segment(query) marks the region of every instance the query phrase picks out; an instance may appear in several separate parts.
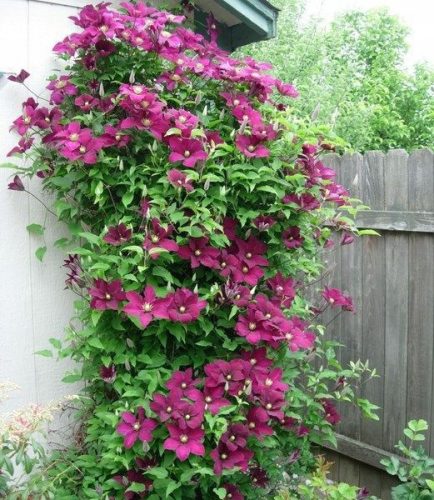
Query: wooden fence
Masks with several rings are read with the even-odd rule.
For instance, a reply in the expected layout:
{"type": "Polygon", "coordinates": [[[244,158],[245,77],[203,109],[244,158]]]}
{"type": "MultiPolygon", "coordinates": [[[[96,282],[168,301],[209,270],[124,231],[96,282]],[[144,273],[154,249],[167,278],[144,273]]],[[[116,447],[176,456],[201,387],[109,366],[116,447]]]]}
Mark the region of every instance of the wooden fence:
{"type": "Polygon", "coordinates": [[[390,499],[389,490],[392,482],[381,469],[379,460],[394,451],[394,444],[401,438],[406,422],[414,418],[423,418],[430,423],[430,432],[425,445],[434,457],[434,204],[434,154],[428,150],[419,150],[408,155],[404,150],[394,150],[387,153],[369,152],[364,155],[328,156],[324,163],[338,171],[338,181],[349,188],[352,196],[358,198],[371,207],[371,211],[363,212],[356,221],[359,228],[375,228],[382,237],[361,237],[355,244],[338,248],[329,255],[328,262],[332,272],[332,285],[348,291],[354,299],[357,307],[357,314],[345,313],[331,324],[327,335],[347,346],[341,352],[342,362],[360,359],[369,360],[370,366],[376,368],[380,376],[363,387],[363,396],[380,406],[378,422],[367,421],[360,418],[354,410],[347,407],[341,408],[343,418],[338,430],[338,454],[330,452],[330,457],[335,460],[334,478],[355,484],[366,485],[371,492],[383,499],[390,499]]]}

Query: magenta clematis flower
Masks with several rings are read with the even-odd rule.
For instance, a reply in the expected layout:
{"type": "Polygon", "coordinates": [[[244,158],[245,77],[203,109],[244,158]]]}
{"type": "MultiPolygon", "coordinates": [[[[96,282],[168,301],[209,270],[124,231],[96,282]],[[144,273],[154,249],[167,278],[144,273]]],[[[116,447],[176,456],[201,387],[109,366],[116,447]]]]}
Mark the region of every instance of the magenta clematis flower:
{"type": "Polygon", "coordinates": [[[291,351],[295,352],[301,349],[310,349],[314,344],[316,338],[314,333],[306,330],[307,323],[295,316],[287,322],[287,328],[274,337],[272,339],[278,342],[286,341],[291,351]]]}
{"type": "Polygon", "coordinates": [[[236,500],[244,500],[245,498],[243,494],[237,489],[235,485],[229,484],[224,484],[223,487],[226,491],[226,495],[225,499],[236,500]]]}
{"type": "Polygon", "coordinates": [[[269,390],[260,394],[258,399],[262,407],[267,413],[269,417],[273,417],[280,421],[284,418],[284,414],[282,408],[285,404],[284,394],[279,391],[269,390]]]}
{"type": "Polygon", "coordinates": [[[102,279],[96,279],[94,282],[94,287],[88,291],[92,298],[90,304],[91,308],[99,310],[105,310],[109,309],[113,310],[117,310],[120,302],[125,300],[125,294],[122,288],[122,284],[120,280],[116,280],[111,282],[108,282],[102,279]]]}
{"type": "Polygon", "coordinates": [[[299,421],[291,417],[285,416],[281,423],[282,427],[283,427],[295,433],[298,437],[302,437],[308,435],[310,431],[307,427],[299,423],[299,421]]]}
{"type": "Polygon", "coordinates": [[[203,391],[203,399],[205,403],[205,410],[210,412],[213,416],[214,415],[218,414],[221,408],[225,407],[230,405],[230,401],[223,397],[224,393],[224,386],[210,387],[206,386],[203,391]]]}
{"type": "Polygon", "coordinates": [[[282,369],[276,368],[266,373],[255,371],[253,379],[253,391],[257,394],[261,394],[269,390],[285,392],[287,391],[289,386],[282,381],[282,369]]]}
{"type": "Polygon", "coordinates": [[[171,152],[169,156],[169,160],[171,163],[180,162],[185,166],[189,168],[194,168],[194,167],[198,161],[205,161],[208,157],[207,153],[204,151],[202,143],[196,139],[188,139],[177,136],[170,136],[168,141],[171,152]]]}
{"type": "Polygon", "coordinates": [[[222,92],[220,95],[224,98],[228,107],[232,108],[240,106],[246,106],[250,104],[248,97],[244,94],[238,93],[239,94],[235,93],[236,94],[226,92],[222,92]]]}
{"type": "Polygon", "coordinates": [[[133,291],[125,293],[128,303],[124,306],[123,311],[132,316],[138,317],[138,318],[145,329],[154,318],[162,318],[167,319],[167,315],[166,311],[167,303],[165,299],[160,299],[156,297],[153,287],[147,285],[141,295],[133,291]]]}
{"type": "Polygon", "coordinates": [[[185,429],[189,428],[192,429],[199,428],[203,423],[205,407],[205,402],[198,400],[191,403],[187,401],[181,401],[178,407],[174,416],[176,420],[176,422],[180,429],[185,429]]]}
{"type": "Polygon", "coordinates": [[[185,392],[195,388],[198,385],[199,381],[198,379],[193,379],[193,372],[192,368],[188,368],[187,370],[183,371],[177,371],[172,374],[171,378],[167,381],[166,386],[169,390],[173,390],[177,389],[185,393],[185,392]]]}
{"type": "Polygon", "coordinates": [[[347,245],[353,243],[355,238],[354,237],[351,233],[347,232],[344,232],[340,242],[340,245],[347,245]]]}
{"type": "Polygon", "coordinates": [[[333,425],[337,425],[341,420],[341,416],[337,410],[336,409],[333,403],[328,399],[323,399],[321,402],[322,406],[323,405],[325,416],[326,421],[333,425]]]}
{"type": "Polygon", "coordinates": [[[269,338],[269,330],[267,326],[263,320],[258,319],[256,313],[256,309],[252,307],[249,307],[246,314],[238,317],[238,320],[235,326],[235,330],[239,336],[244,337],[248,343],[253,344],[258,344],[261,340],[265,340],[269,338]]]}
{"type": "Polygon", "coordinates": [[[199,238],[190,238],[189,243],[183,246],[179,246],[177,253],[183,260],[190,260],[192,268],[196,268],[202,265],[211,268],[218,268],[219,266],[218,262],[219,250],[208,245],[209,238],[205,237],[199,238]]]}
{"type": "MultiPolygon", "coordinates": [[[[232,111],[233,116],[238,120],[240,124],[244,125],[248,125],[255,130],[255,129],[263,126],[262,116],[261,113],[250,106],[236,106],[232,111]]],[[[242,135],[237,136],[242,137],[250,138],[254,137],[254,141],[258,140],[262,140],[261,137],[257,136],[253,132],[252,136],[242,135]]]]}
{"type": "Polygon", "coordinates": [[[102,141],[92,136],[92,132],[89,128],[81,129],[79,122],[72,122],[55,134],[54,138],[61,143],[60,154],[66,158],[72,160],[80,160],[87,164],[93,164],[97,162],[97,156],[103,145],[102,141]]]}
{"type": "Polygon", "coordinates": [[[251,236],[248,240],[242,240],[238,238],[235,239],[235,244],[237,248],[236,256],[240,259],[243,264],[247,264],[251,268],[257,266],[268,266],[268,260],[262,255],[266,253],[267,247],[264,243],[257,239],[251,236]]]}
{"type": "Polygon", "coordinates": [[[59,108],[55,107],[50,110],[44,107],[37,109],[34,115],[34,125],[42,129],[46,129],[50,128],[54,129],[58,126],[63,115],[63,114],[59,108]]]}
{"type": "Polygon", "coordinates": [[[269,481],[269,478],[265,470],[259,467],[253,467],[249,469],[249,474],[252,484],[257,487],[264,488],[266,487],[269,481]]]}
{"type": "Polygon", "coordinates": [[[292,226],[283,231],[282,236],[283,242],[285,246],[289,249],[295,249],[300,247],[303,245],[304,239],[300,234],[300,230],[297,226],[292,226]]]}
{"type": "Polygon", "coordinates": [[[169,251],[178,251],[178,244],[170,238],[173,232],[174,227],[170,225],[165,229],[157,218],[152,218],[151,223],[152,229],[148,230],[144,241],[143,246],[150,254],[152,259],[157,259],[162,249],[169,251]]]}
{"type": "MultiPolygon", "coordinates": [[[[249,266],[248,264],[244,263],[234,255],[230,255],[228,258],[228,267],[226,272],[230,273],[232,278],[235,283],[246,283],[254,287],[258,282],[264,275],[264,271],[258,266],[249,266]]],[[[226,274],[224,270],[221,274],[224,276],[226,274]]]]}
{"type": "Polygon", "coordinates": [[[237,134],[235,143],[237,147],[246,157],[251,158],[262,158],[269,157],[270,151],[266,148],[261,139],[255,136],[251,135],[245,135],[237,134]]]}
{"type": "Polygon", "coordinates": [[[178,390],[173,390],[167,395],[160,394],[158,393],[154,393],[152,402],[150,403],[150,407],[153,412],[157,414],[161,422],[164,422],[175,417],[182,400],[183,395],[182,391],[178,390]]]}
{"type": "Polygon", "coordinates": [[[354,311],[353,301],[350,296],[344,295],[340,289],[336,288],[330,288],[326,286],[322,293],[322,295],[327,302],[333,307],[342,307],[343,310],[348,311],[354,311]]]}
{"type": "Polygon", "coordinates": [[[309,193],[305,193],[301,195],[292,194],[285,195],[282,201],[286,204],[294,204],[298,206],[301,210],[306,211],[311,211],[316,209],[320,207],[320,203],[318,199],[309,193]]]}
{"type": "Polygon", "coordinates": [[[21,70],[18,74],[8,76],[8,80],[9,80],[16,83],[22,83],[31,75],[26,70],[22,69],[21,70]]]}
{"type": "Polygon", "coordinates": [[[96,98],[88,94],[83,94],[77,97],[76,97],[74,101],[75,105],[83,111],[87,112],[95,108],[99,105],[99,99],[96,98]]]}
{"type": "Polygon", "coordinates": [[[115,146],[120,148],[126,146],[130,142],[131,138],[130,136],[124,133],[118,128],[107,124],[104,128],[104,134],[99,137],[99,138],[102,143],[104,147],[108,147],[115,146]]]}
{"type": "Polygon", "coordinates": [[[267,352],[265,348],[259,348],[249,351],[245,351],[241,353],[241,359],[248,361],[251,367],[250,371],[254,374],[259,373],[257,372],[266,373],[268,369],[273,363],[271,359],[267,358],[267,352]]]}
{"type": "Polygon", "coordinates": [[[295,290],[296,282],[291,278],[286,278],[279,272],[273,277],[267,280],[267,286],[274,292],[274,296],[271,298],[272,302],[280,304],[282,307],[289,308],[294,300],[296,293],[296,288],[295,290]]]}
{"type": "Polygon", "coordinates": [[[144,475],[144,474],[148,469],[157,465],[156,461],[148,460],[147,461],[136,457],[136,463],[137,469],[132,469],[123,474],[114,475],[113,480],[115,481],[125,488],[125,490],[129,488],[134,483],[138,483],[144,485],[144,489],[142,492],[138,493],[132,491],[125,491],[123,496],[124,500],[137,500],[137,498],[143,498],[153,491],[153,482],[144,475]]]}
{"type": "Polygon", "coordinates": [[[262,440],[264,436],[273,435],[274,432],[272,428],[269,424],[270,418],[266,410],[260,407],[254,407],[249,410],[246,417],[247,421],[247,426],[251,434],[253,434],[260,440],[262,440]]]}
{"type": "Polygon", "coordinates": [[[272,227],[276,222],[276,221],[273,217],[269,216],[262,215],[253,220],[254,225],[258,228],[259,231],[266,231],[272,227]]]}
{"type": "Polygon", "coordinates": [[[152,431],[157,427],[157,423],[153,420],[145,417],[145,410],[140,406],[137,411],[137,416],[130,412],[126,412],[122,413],[122,422],[117,427],[116,431],[124,437],[124,444],[125,448],[131,448],[137,440],[144,442],[150,442],[152,439],[152,431]]]}
{"type": "Polygon", "coordinates": [[[101,379],[105,382],[109,384],[112,384],[116,379],[116,369],[114,365],[111,365],[107,367],[103,365],[100,369],[100,373],[101,379]]]}
{"type": "Polygon", "coordinates": [[[9,157],[14,155],[15,154],[21,154],[25,152],[29,149],[30,149],[34,142],[34,138],[27,139],[23,136],[19,141],[17,146],[16,146],[9,151],[6,156],[9,157]]]}
{"type": "Polygon", "coordinates": [[[129,117],[121,121],[120,126],[121,129],[126,129],[135,128],[139,130],[146,130],[158,140],[161,141],[164,135],[168,129],[168,123],[162,118],[160,113],[148,111],[143,113],[139,116],[129,117]]]}
{"type": "Polygon", "coordinates": [[[22,115],[17,118],[13,123],[11,130],[13,129],[17,131],[17,133],[21,135],[25,135],[30,128],[34,125],[38,105],[33,98],[28,98],[22,105],[22,115]]]}
{"type": "Polygon", "coordinates": [[[239,393],[244,387],[250,367],[248,363],[240,359],[234,359],[229,362],[222,360],[218,360],[208,364],[204,368],[205,373],[207,376],[205,380],[205,387],[210,388],[223,387],[231,395],[238,395],[239,393]]]}
{"type": "Polygon", "coordinates": [[[9,190],[18,191],[25,191],[25,188],[23,183],[21,179],[18,175],[15,175],[13,179],[13,181],[8,184],[8,188],[9,190]]]}
{"type": "Polygon", "coordinates": [[[239,448],[245,448],[247,444],[247,440],[249,433],[248,427],[245,425],[240,423],[236,423],[230,425],[225,433],[221,437],[221,442],[225,444],[230,451],[234,451],[239,448]]]}
{"type": "Polygon", "coordinates": [[[145,218],[148,217],[151,206],[151,201],[150,199],[145,197],[146,198],[142,198],[140,202],[140,206],[138,210],[138,212],[141,216],[145,218]]]}
{"type": "Polygon", "coordinates": [[[168,319],[178,322],[187,323],[194,321],[199,317],[200,311],[207,306],[207,302],[203,300],[200,300],[197,294],[185,288],[180,288],[173,293],[168,295],[166,298],[167,303],[166,308],[168,319]]]}
{"type": "Polygon", "coordinates": [[[179,460],[184,461],[188,458],[190,454],[201,456],[205,456],[205,449],[203,443],[204,432],[200,428],[192,429],[188,428],[182,429],[177,426],[169,423],[166,428],[169,430],[170,437],[165,440],[163,446],[165,450],[175,451],[176,455],[179,460]]]}
{"type": "Polygon", "coordinates": [[[184,188],[188,192],[194,191],[193,185],[191,180],[182,172],[176,169],[172,169],[167,172],[167,177],[170,183],[176,188],[184,188]]]}
{"type": "Polygon", "coordinates": [[[295,87],[293,85],[285,83],[279,80],[277,80],[276,85],[277,90],[279,91],[281,95],[289,97],[295,98],[299,96],[299,94],[295,87]]]}
{"type": "Polygon", "coordinates": [[[166,119],[170,120],[175,128],[178,128],[182,133],[183,137],[189,137],[192,130],[196,128],[199,122],[199,118],[195,115],[186,110],[182,109],[169,109],[165,115],[166,119]]]}
{"type": "Polygon", "coordinates": [[[224,286],[223,290],[224,298],[232,303],[238,307],[246,307],[250,303],[251,299],[251,292],[248,287],[237,284],[231,282],[227,282],[224,286]]]}
{"type": "Polygon", "coordinates": [[[130,240],[132,235],[132,230],[127,228],[125,224],[122,223],[117,226],[112,226],[108,228],[108,232],[103,238],[104,241],[114,246],[118,246],[130,240]]]}
{"type": "Polygon", "coordinates": [[[169,72],[165,72],[160,75],[157,80],[157,83],[161,83],[166,86],[167,90],[172,91],[181,83],[189,83],[188,79],[185,75],[183,70],[179,66],[173,71],[169,72]]]}
{"type": "Polygon", "coordinates": [[[211,451],[210,455],[214,462],[214,473],[217,475],[221,475],[224,469],[232,469],[236,467],[242,471],[247,472],[249,461],[253,458],[254,454],[251,450],[237,448],[235,451],[231,451],[223,442],[219,442],[218,447],[211,451]]]}
{"type": "Polygon", "coordinates": [[[52,91],[50,101],[51,104],[61,104],[64,100],[66,96],[73,96],[77,94],[78,90],[76,86],[70,82],[70,76],[64,75],[59,78],[59,79],[51,81],[47,87],[47,89],[52,91]]]}
{"type": "Polygon", "coordinates": [[[227,217],[225,217],[223,221],[223,227],[224,233],[231,242],[237,238],[237,234],[238,222],[234,219],[227,217]]]}

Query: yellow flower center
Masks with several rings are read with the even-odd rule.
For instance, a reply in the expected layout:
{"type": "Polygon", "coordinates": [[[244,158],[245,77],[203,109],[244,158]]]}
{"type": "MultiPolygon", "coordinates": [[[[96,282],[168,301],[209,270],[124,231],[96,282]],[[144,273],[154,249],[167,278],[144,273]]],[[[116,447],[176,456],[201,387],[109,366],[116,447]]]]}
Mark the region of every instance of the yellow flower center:
{"type": "Polygon", "coordinates": [[[186,443],[188,442],[188,436],[186,435],[181,435],[180,438],[181,443],[185,444],[186,443]]]}
{"type": "Polygon", "coordinates": [[[257,323],[251,322],[250,322],[248,326],[248,327],[250,331],[254,331],[255,330],[257,325],[255,324],[257,323]]]}
{"type": "Polygon", "coordinates": [[[145,303],[143,307],[144,311],[146,312],[150,312],[152,309],[152,304],[148,303],[145,303]]]}

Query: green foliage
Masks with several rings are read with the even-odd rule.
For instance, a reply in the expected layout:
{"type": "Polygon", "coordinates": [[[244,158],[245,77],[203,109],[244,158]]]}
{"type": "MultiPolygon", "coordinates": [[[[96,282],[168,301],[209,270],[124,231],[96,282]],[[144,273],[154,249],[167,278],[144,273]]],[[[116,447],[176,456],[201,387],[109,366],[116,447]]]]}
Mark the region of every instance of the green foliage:
{"type": "Polygon", "coordinates": [[[335,482],[329,479],[328,475],[333,464],[325,461],[320,455],[317,459],[316,468],[311,474],[301,476],[295,475],[287,478],[288,485],[275,496],[275,500],[349,500],[359,500],[363,499],[370,500],[376,500],[376,497],[370,495],[362,488],[342,482],[335,482]]]}
{"type": "Polygon", "coordinates": [[[434,147],[434,71],[428,64],[419,64],[412,68],[405,67],[403,61],[407,51],[408,28],[386,10],[356,11],[346,13],[335,18],[327,30],[315,16],[307,20],[303,18],[305,0],[275,1],[280,9],[278,37],[274,40],[254,44],[242,49],[242,54],[249,54],[256,58],[271,61],[279,77],[293,81],[303,97],[292,105],[298,116],[311,115],[313,120],[332,126],[336,133],[347,141],[350,148],[362,152],[369,150],[400,148],[410,151],[422,147],[434,147]]]}
{"type": "Polygon", "coordinates": [[[419,443],[425,441],[425,437],[424,433],[428,430],[428,425],[426,421],[422,420],[411,420],[404,430],[404,434],[408,440],[408,445],[401,441],[395,446],[403,458],[401,459],[395,456],[381,461],[390,475],[397,476],[402,483],[392,489],[392,500],[428,500],[434,498],[434,459],[430,458],[423,446],[414,447],[419,443]]]}
{"type": "MultiPolygon", "coordinates": [[[[56,499],[79,498],[136,498],[147,492],[149,500],[223,498],[228,484],[236,485],[248,499],[257,497],[253,474],[256,468],[266,476],[263,493],[270,497],[280,490],[287,472],[303,474],[316,466],[311,443],[335,442],[334,425],[340,420],[332,401],[340,401],[355,405],[369,418],[375,418],[375,406],[359,397],[359,386],[376,374],[361,361],[343,367],[338,358],[339,344],[328,340],[318,317],[327,307],[338,306],[318,293],[323,269],[322,257],[331,236],[330,222],[346,235],[357,232],[352,219],[361,205],[352,202],[318,158],[333,142],[343,145],[327,127],[294,115],[290,108],[282,111],[271,98],[279,87],[259,68],[253,72],[249,62],[237,62],[207,44],[199,50],[191,40],[175,63],[166,43],[177,47],[185,33],[172,26],[173,16],[160,13],[170,31],[163,31],[154,19],[140,12],[150,49],[137,48],[130,38],[114,36],[107,45],[114,50],[93,60],[97,48],[84,35],[76,57],[63,53],[70,83],[60,82],[60,90],[71,84],[74,95],[63,95],[55,107],[61,118],[55,129],[24,129],[23,136],[36,140],[25,153],[25,176],[42,178],[43,188],[52,195],[57,218],[68,226],[71,237],[57,241],[57,246],[69,249],[67,285],[76,293],[75,312],[63,340],[49,339],[59,358],[73,360],[77,365],[62,378],[65,383],[83,382],[77,409],[73,445],[54,451],[44,470],[44,481],[31,483],[31,495],[54,494],[56,499]],[[170,448],[169,427],[188,423],[188,418],[174,415],[169,425],[155,408],[156,394],[168,394],[167,384],[175,372],[190,369],[196,384],[193,394],[177,394],[179,409],[197,402],[202,418],[195,429],[201,436],[196,451],[182,457],[170,448]],[[209,365],[234,363],[242,365],[240,384],[230,391],[232,378],[220,373],[217,388],[228,401],[220,410],[210,411],[205,396],[209,365]],[[241,451],[243,462],[219,471],[215,463],[225,454],[214,455],[230,425],[241,423],[247,437],[241,451]],[[237,325],[263,298],[271,312],[254,320],[264,325],[264,338],[248,339],[237,331],[237,325]],[[126,307],[150,286],[172,316],[160,312],[145,323],[142,317],[151,310],[145,300],[135,312],[126,307]],[[179,250],[203,237],[205,251],[213,252],[213,261],[192,265],[202,250],[188,258],[179,250]],[[202,307],[187,320],[181,316],[187,309],[172,298],[179,289],[189,292],[202,307]],[[248,105],[240,110],[261,122],[255,128],[243,115],[240,120],[224,98],[226,92],[247,99],[248,105]],[[269,431],[258,436],[247,426],[249,409],[263,410],[269,431]],[[205,154],[197,163],[189,164],[191,149],[176,153],[182,133],[205,154]],[[279,276],[295,288],[289,301],[279,296],[268,280],[279,276]],[[268,365],[259,373],[249,357],[260,344],[268,365]],[[149,438],[136,434],[140,412],[154,425],[149,438]],[[195,73],[201,52],[209,55],[212,77],[195,73]],[[234,284],[248,287],[244,306],[228,292],[234,284]],[[189,191],[170,179],[174,167],[192,183],[189,191]],[[179,111],[196,124],[191,129],[172,126],[179,111]],[[129,442],[120,425],[126,414],[135,441],[129,442]],[[160,135],[145,127],[150,118],[166,127],[160,135]],[[260,273],[253,283],[235,272],[247,273],[253,268],[260,273]],[[237,141],[254,137],[259,144],[244,148],[237,141]],[[283,389],[271,389],[273,368],[283,389]],[[232,257],[233,265],[229,279],[222,263],[232,257]],[[92,109],[83,108],[79,100],[98,100],[92,109]],[[159,111],[148,114],[146,95],[159,111]],[[109,128],[115,128],[119,139],[107,138],[109,128]],[[299,231],[301,237],[283,236],[291,229],[299,231]],[[258,216],[270,221],[264,229],[257,222],[258,216]],[[220,141],[206,138],[209,132],[218,132],[220,141]],[[266,400],[278,394],[277,409],[266,400]],[[121,229],[128,234],[114,239],[111,234],[121,229]],[[164,237],[156,233],[155,224],[168,234],[164,237]],[[184,82],[176,72],[181,64],[184,82]],[[173,245],[163,248],[165,237],[173,245]],[[250,264],[255,257],[263,264],[250,264]],[[125,134],[129,142],[119,144],[125,134]]],[[[103,14],[130,28],[129,15],[106,12],[106,3],[84,9],[82,24],[92,23],[103,14]]],[[[43,228],[33,223],[28,230],[40,237],[43,228]]],[[[110,30],[105,23],[96,30],[98,37],[110,30]]],[[[38,259],[43,260],[46,246],[35,251],[38,259]]],[[[38,354],[48,357],[52,352],[46,348],[38,354]]],[[[258,326],[249,322],[249,333],[258,326]]]]}

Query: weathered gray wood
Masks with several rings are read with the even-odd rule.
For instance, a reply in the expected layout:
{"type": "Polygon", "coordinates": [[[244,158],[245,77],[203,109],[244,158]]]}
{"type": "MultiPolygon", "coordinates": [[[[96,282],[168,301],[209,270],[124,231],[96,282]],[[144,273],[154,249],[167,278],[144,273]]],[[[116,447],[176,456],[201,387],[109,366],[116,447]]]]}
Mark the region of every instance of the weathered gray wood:
{"type": "MultiPolygon", "coordinates": [[[[361,240],[357,239],[354,243],[340,248],[339,252],[341,260],[341,288],[349,293],[353,299],[357,313],[343,312],[341,319],[341,343],[345,346],[341,353],[341,361],[344,366],[348,366],[349,362],[361,358],[362,337],[360,333],[362,328],[363,308],[362,285],[362,273],[358,271],[362,265],[361,240]]],[[[343,156],[339,173],[339,182],[348,188],[352,197],[361,199],[363,195],[362,190],[361,177],[363,165],[363,158],[360,154],[343,156]]],[[[360,418],[358,412],[351,406],[345,403],[339,407],[342,417],[342,421],[338,428],[339,432],[355,439],[360,439],[360,418]]]]}
{"type": "MultiPolygon", "coordinates": [[[[381,234],[385,241],[386,269],[386,275],[385,334],[384,400],[382,405],[384,409],[383,428],[383,446],[385,450],[394,451],[394,446],[401,437],[406,423],[406,392],[408,323],[408,234],[386,232],[381,234]]],[[[406,152],[401,150],[388,152],[385,158],[384,168],[385,184],[385,208],[391,210],[408,210],[408,156],[406,152]]]]}
{"type": "MultiPolygon", "coordinates": [[[[432,417],[433,367],[433,328],[434,320],[433,301],[434,279],[433,269],[434,257],[434,243],[433,236],[428,234],[414,234],[409,235],[409,314],[408,359],[407,418],[422,418],[430,422],[432,417]]],[[[433,211],[434,195],[434,172],[433,155],[429,150],[414,151],[409,158],[408,178],[409,194],[409,210],[433,211]]],[[[426,444],[429,450],[430,439],[429,435],[426,444]]]]}
{"type": "MultiPolygon", "coordinates": [[[[359,440],[350,438],[341,434],[336,434],[337,444],[337,448],[335,448],[330,444],[323,444],[322,446],[328,450],[332,451],[336,451],[342,456],[356,460],[361,463],[374,467],[379,470],[385,470],[384,466],[380,464],[380,460],[398,456],[395,454],[373,445],[369,445],[359,440]]],[[[403,460],[405,459],[401,458],[399,459],[403,460]]]]}
{"type": "MultiPolygon", "coordinates": [[[[393,210],[380,211],[374,210],[369,211],[363,211],[359,213],[356,219],[356,226],[359,228],[365,228],[380,229],[392,231],[404,231],[415,232],[434,233],[434,212],[405,211],[393,210]]],[[[403,179],[397,178],[398,181],[403,179]]]]}
{"type": "MultiPolygon", "coordinates": [[[[372,380],[362,388],[362,396],[381,407],[378,413],[380,421],[369,421],[364,418],[361,422],[361,441],[381,448],[383,442],[382,421],[384,416],[382,407],[383,403],[384,357],[385,347],[384,336],[385,314],[385,242],[384,238],[369,236],[362,238],[362,268],[363,294],[362,335],[362,347],[361,358],[369,361],[371,367],[376,368],[380,377],[372,380]]],[[[369,152],[364,155],[364,161],[362,171],[362,178],[363,202],[376,210],[384,210],[384,154],[379,152],[369,152]]]]}

